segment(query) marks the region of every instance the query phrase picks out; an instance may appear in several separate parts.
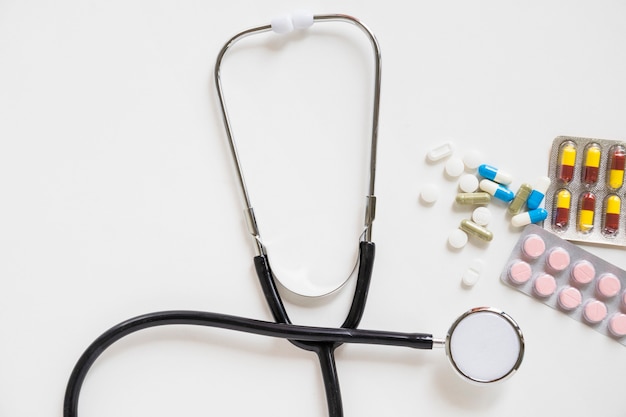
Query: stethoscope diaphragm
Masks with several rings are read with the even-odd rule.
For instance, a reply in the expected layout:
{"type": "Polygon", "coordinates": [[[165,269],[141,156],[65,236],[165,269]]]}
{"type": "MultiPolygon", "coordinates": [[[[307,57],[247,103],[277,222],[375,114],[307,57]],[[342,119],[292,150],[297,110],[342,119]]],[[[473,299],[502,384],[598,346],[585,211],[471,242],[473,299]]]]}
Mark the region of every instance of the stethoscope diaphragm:
{"type": "Polygon", "coordinates": [[[445,344],[446,353],[455,371],[469,381],[481,384],[501,381],[512,375],[519,367],[522,361],[524,353],[524,339],[520,327],[509,315],[497,309],[486,307],[479,307],[470,310],[459,317],[451,326],[446,337],[445,344]]]}

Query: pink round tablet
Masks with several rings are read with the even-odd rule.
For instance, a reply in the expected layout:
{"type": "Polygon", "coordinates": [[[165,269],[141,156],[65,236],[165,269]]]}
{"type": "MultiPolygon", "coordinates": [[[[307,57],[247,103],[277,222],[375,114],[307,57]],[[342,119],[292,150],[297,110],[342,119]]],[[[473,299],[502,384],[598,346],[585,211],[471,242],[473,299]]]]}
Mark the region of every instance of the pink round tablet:
{"type": "Polygon", "coordinates": [[[542,255],[545,251],[546,246],[544,240],[539,236],[535,234],[531,234],[526,237],[523,243],[522,248],[523,253],[530,258],[535,259],[542,255]]]}
{"type": "Polygon", "coordinates": [[[572,310],[578,307],[582,302],[582,296],[581,292],[577,289],[573,287],[565,287],[559,292],[558,297],[558,302],[561,307],[566,310],[572,310]]]}
{"type": "Polygon", "coordinates": [[[534,280],[533,287],[537,295],[543,297],[547,297],[551,295],[555,292],[557,285],[555,280],[553,276],[548,274],[541,274],[534,280]]]}
{"type": "Polygon", "coordinates": [[[609,329],[612,334],[618,337],[626,336],[626,314],[616,313],[610,318],[608,326],[609,329]]]}
{"type": "Polygon", "coordinates": [[[583,312],[584,317],[588,322],[593,323],[598,323],[603,320],[606,316],[608,311],[606,306],[603,302],[596,300],[591,300],[585,304],[583,312]]]}
{"type": "Polygon", "coordinates": [[[576,282],[580,284],[587,284],[593,280],[595,276],[595,269],[593,265],[589,261],[584,260],[576,262],[571,271],[572,279],[576,282]]]}
{"type": "Polygon", "coordinates": [[[562,271],[569,266],[570,262],[570,257],[568,252],[564,249],[560,247],[552,249],[548,255],[547,259],[547,263],[553,270],[558,271],[562,271]]]}
{"type": "Polygon", "coordinates": [[[511,281],[516,284],[522,284],[528,281],[532,274],[532,270],[529,264],[523,261],[518,260],[511,264],[508,271],[508,276],[511,281]]]}
{"type": "Polygon", "coordinates": [[[621,284],[619,280],[616,276],[611,273],[605,273],[599,277],[596,287],[598,293],[604,297],[609,298],[614,296],[618,294],[621,288],[621,284]]]}

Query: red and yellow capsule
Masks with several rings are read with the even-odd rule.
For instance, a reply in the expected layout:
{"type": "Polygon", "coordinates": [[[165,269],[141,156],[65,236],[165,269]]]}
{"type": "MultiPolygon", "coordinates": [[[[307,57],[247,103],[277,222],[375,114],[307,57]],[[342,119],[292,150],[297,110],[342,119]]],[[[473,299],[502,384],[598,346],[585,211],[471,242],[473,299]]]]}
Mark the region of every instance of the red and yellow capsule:
{"type": "Polygon", "coordinates": [[[609,236],[617,236],[619,229],[620,218],[621,204],[621,199],[616,195],[612,194],[607,197],[605,201],[603,227],[602,231],[604,235],[609,236]]]}
{"type": "Polygon", "coordinates": [[[552,222],[554,229],[561,231],[566,229],[569,225],[569,218],[571,199],[571,195],[569,191],[565,189],[562,189],[557,192],[555,196],[554,213],[552,222]]]}
{"type": "Polygon", "coordinates": [[[615,145],[610,148],[609,155],[609,171],[607,177],[608,186],[614,189],[618,189],[623,185],[624,177],[624,171],[626,163],[626,149],[621,145],[615,145]]]}
{"type": "Polygon", "coordinates": [[[584,166],[582,175],[583,175],[582,179],[584,184],[589,185],[595,184],[598,180],[599,169],[601,157],[601,150],[600,146],[596,143],[592,143],[586,146],[585,151],[584,166]]]}
{"type": "Polygon", "coordinates": [[[558,174],[559,179],[565,183],[569,183],[573,179],[574,173],[574,168],[576,157],[576,146],[573,141],[565,141],[560,147],[559,159],[558,174]]]}
{"type": "Polygon", "coordinates": [[[594,194],[590,192],[586,192],[581,196],[579,205],[578,218],[578,230],[584,233],[589,233],[593,229],[594,225],[594,218],[596,198],[594,194]]]}

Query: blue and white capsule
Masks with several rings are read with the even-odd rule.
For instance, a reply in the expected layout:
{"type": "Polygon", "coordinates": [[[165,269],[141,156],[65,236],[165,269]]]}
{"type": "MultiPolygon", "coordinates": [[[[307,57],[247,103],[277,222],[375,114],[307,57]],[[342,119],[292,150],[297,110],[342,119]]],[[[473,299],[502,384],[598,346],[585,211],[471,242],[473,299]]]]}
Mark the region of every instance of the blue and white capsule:
{"type": "Polygon", "coordinates": [[[533,189],[527,200],[527,206],[529,210],[533,210],[539,208],[551,183],[551,179],[546,176],[537,179],[533,185],[533,189]]]}
{"type": "Polygon", "coordinates": [[[511,175],[495,167],[485,164],[483,164],[478,167],[478,173],[483,177],[499,184],[505,185],[509,185],[513,180],[511,175]]]}
{"type": "Polygon", "coordinates": [[[493,181],[486,179],[480,180],[479,187],[480,189],[488,193],[494,197],[498,199],[508,203],[514,199],[514,192],[505,186],[497,183],[493,181]]]}
{"type": "Polygon", "coordinates": [[[544,220],[548,217],[548,212],[542,208],[532,210],[516,215],[511,218],[511,224],[515,227],[522,227],[532,223],[536,223],[544,220]]]}

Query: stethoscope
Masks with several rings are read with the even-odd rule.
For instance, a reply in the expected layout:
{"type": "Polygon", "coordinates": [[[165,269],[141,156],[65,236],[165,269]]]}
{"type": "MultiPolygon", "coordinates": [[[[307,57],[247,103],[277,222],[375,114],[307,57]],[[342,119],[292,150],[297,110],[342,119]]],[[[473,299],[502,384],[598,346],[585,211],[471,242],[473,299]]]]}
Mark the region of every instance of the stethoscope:
{"type": "Polygon", "coordinates": [[[427,333],[407,333],[356,329],[364,312],[373,266],[375,246],[371,239],[371,229],[375,211],[374,183],[380,86],[380,68],[381,60],[379,46],[372,32],[356,18],[345,15],[312,15],[303,11],[290,16],[276,19],[271,24],[255,27],[238,33],[225,44],[218,55],[215,70],[215,80],[226,131],[246,206],[246,218],[257,249],[254,264],[264,296],[276,323],[209,312],[193,311],[167,311],[145,314],[120,323],[104,333],[93,342],[80,357],[72,372],[67,385],[64,402],[64,417],[77,417],[79,396],[84,380],[92,365],[107,348],[117,341],[140,330],[165,325],[196,325],[220,328],[286,339],[299,348],[316,353],[322,373],[330,417],[343,417],[342,403],[334,354],[335,350],[344,343],[371,344],[408,347],[418,349],[430,349],[443,346],[453,368],[462,377],[474,383],[483,384],[505,380],[520,367],[524,352],[524,339],[518,324],[505,312],[489,307],[474,308],[464,313],[453,323],[444,339],[437,339],[427,333]],[[249,35],[271,31],[282,33],[311,26],[315,22],[345,22],[355,25],[367,35],[373,47],[375,58],[375,87],[371,143],[369,192],[366,199],[365,229],[360,240],[356,283],[352,303],[343,324],[338,328],[302,326],[292,324],[286,311],[260,235],[245,183],[233,137],[220,80],[221,62],[228,49],[239,40],[249,35]]]}

